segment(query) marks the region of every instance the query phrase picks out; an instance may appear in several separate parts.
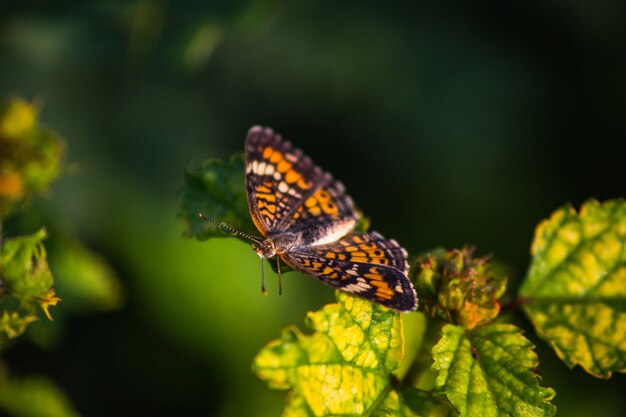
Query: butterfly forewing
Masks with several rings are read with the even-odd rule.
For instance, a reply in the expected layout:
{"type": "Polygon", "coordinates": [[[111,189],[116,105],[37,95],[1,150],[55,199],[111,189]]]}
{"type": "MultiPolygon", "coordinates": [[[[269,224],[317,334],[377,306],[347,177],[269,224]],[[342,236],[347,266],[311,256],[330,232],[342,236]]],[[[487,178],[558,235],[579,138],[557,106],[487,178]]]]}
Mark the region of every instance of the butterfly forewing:
{"type": "Polygon", "coordinates": [[[353,233],[333,243],[303,248],[282,255],[282,259],[291,267],[319,279],[328,285],[401,311],[414,311],[417,307],[417,296],[407,275],[408,269],[405,250],[393,240],[386,240],[378,233],[372,232],[367,234],[353,233]]]}
{"type": "Polygon", "coordinates": [[[249,131],[246,141],[246,188],[249,208],[255,225],[264,236],[289,229],[300,222],[313,218],[319,218],[318,223],[325,221],[334,221],[347,218],[358,219],[353,203],[340,182],[333,180],[331,175],[323,171],[298,149],[292,147],[291,143],[284,140],[270,128],[254,127],[249,131]]]}
{"type": "Polygon", "coordinates": [[[395,241],[385,239],[378,233],[350,233],[355,227],[359,217],[350,197],[341,183],[315,165],[312,160],[268,128],[256,127],[250,129],[247,137],[245,150],[246,172],[245,180],[249,209],[255,225],[283,260],[291,267],[314,277],[333,287],[401,311],[414,311],[417,307],[417,297],[408,276],[406,253],[395,241]]]}

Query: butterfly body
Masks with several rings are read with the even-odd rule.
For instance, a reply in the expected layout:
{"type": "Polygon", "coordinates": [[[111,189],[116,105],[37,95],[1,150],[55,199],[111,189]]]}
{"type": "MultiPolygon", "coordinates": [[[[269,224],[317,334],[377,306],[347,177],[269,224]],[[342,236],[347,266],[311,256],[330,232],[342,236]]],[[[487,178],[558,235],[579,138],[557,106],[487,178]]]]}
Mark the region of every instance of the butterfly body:
{"type": "Polygon", "coordinates": [[[382,304],[401,311],[414,311],[417,307],[417,299],[415,291],[408,277],[408,267],[405,250],[393,240],[388,240],[375,232],[364,233],[354,232],[359,216],[350,197],[341,183],[315,165],[312,160],[268,128],[256,126],[251,128],[246,139],[245,155],[246,173],[246,189],[248,204],[253,221],[264,238],[254,246],[255,252],[264,259],[276,256],[291,268],[312,276],[333,287],[382,304]]]}
{"type": "Polygon", "coordinates": [[[354,228],[355,221],[340,220],[334,221],[322,222],[316,225],[307,225],[295,227],[290,231],[277,232],[269,234],[261,243],[255,251],[262,257],[266,259],[274,256],[296,251],[310,247],[333,242],[344,236],[354,228]]]}

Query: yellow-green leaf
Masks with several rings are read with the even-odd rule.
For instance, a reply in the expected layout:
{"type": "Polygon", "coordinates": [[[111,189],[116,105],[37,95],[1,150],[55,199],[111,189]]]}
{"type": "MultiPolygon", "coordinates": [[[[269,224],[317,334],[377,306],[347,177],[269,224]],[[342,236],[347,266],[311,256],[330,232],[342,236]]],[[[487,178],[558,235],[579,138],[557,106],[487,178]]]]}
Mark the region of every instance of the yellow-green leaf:
{"type": "Polygon", "coordinates": [[[67,396],[50,380],[38,377],[31,377],[19,379],[9,379],[5,380],[0,383],[0,408],[15,417],[79,417],[78,413],[74,410],[67,396]]]}
{"type": "Polygon", "coordinates": [[[533,372],[538,364],[538,359],[533,350],[533,346],[516,326],[507,324],[487,324],[471,330],[465,330],[460,326],[446,325],[443,329],[443,337],[433,349],[434,364],[433,369],[438,373],[436,384],[438,392],[446,395],[462,416],[501,417],[553,416],[557,410],[549,401],[556,395],[552,389],[539,387],[539,376],[533,372]]]}
{"type": "Polygon", "coordinates": [[[586,371],[596,376],[608,378],[613,371],[626,372],[626,203],[622,200],[613,200],[602,203],[591,200],[582,205],[579,214],[570,205],[555,211],[549,219],[543,221],[537,228],[531,250],[532,254],[531,266],[519,292],[524,302],[524,309],[541,337],[549,342],[563,361],[569,366],[581,365],[586,371]]]}
{"type": "Polygon", "coordinates": [[[337,293],[338,303],[328,305],[319,311],[308,313],[307,322],[314,332],[308,336],[292,326],[284,331],[281,339],[272,341],[264,347],[254,360],[253,368],[256,374],[273,389],[291,390],[283,416],[369,415],[376,416],[415,416],[392,385],[392,372],[400,366],[404,353],[403,333],[400,314],[384,307],[343,293],[337,293]]]}
{"type": "Polygon", "coordinates": [[[5,310],[0,317],[0,332],[5,333],[0,335],[0,341],[6,338],[8,339],[12,339],[22,335],[30,324],[38,319],[36,315],[32,314],[21,315],[19,312],[15,311],[10,312],[5,310]]]}
{"type": "MultiPolygon", "coordinates": [[[[385,417],[453,417],[458,415],[452,406],[448,403],[441,402],[427,396],[419,397],[413,394],[417,389],[409,387],[408,389],[402,389],[401,394],[395,389],[389,389],[380,396],[378,401],[372,406],[368,412],[356,414],[348,414],[352,416],[385,417]]],[[[285,408],[281,417],[315,417],[317,416],[308,405],[304,397],[300,395],[295,391],[291,391],[288,395],[285,408]]]]}
{"type": "Polygon", "coordinates": [[[52,274],[48,266],[46,252],[42,242],[46,235],[45,229],[41,229],[32,235],[11,238],[3,242],[2,253],[0,259],[0,274],[9,293],[23,303],[31,301],[36,297],[48,291],[53,283],[52,274]]]}

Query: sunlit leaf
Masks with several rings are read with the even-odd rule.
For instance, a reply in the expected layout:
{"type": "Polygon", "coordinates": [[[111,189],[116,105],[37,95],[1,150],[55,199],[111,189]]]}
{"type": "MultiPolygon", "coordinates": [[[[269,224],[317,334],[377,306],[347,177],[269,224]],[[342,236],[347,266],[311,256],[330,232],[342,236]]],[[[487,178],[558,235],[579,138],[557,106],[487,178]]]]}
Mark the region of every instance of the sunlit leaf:
{"type": "Polygon", "coordinates": [[[608,378],[613,371],[626,372],[626,202],[618,199],[602,203],[592,200],[584,203],[578,214],[570,205],[555,211],[549,219],[543,221],[537,228],[531,250],[532,260],[529,271],[520,289],[520,295],[524,301],[524,309],[535,326],[540,336],[547,340],[567,365],[572,367],[578,364],[593,375],[608,378]]]}
{"type": "Polygon", "coordinates": [[[225,236],[225,232],[215,225],[205,222],[198,217],[199,213],[246,233],[254,235],[259,234],[251,219],[248,209],[244,184],[244,166],[242,154],[236,154],[228,161],[213,159],[206,160],[199,169],[190,170],[185,173],[185,184],[179,194],[180,216],[186,226],[185,235],[202,240],[212,237],[225,236]]]}
{"type": "Polygon", "coordinates": [[[47,379],[36,377],[16,379],[9,379],[5,380],[0,383],[0,408],[15,417],[79,417],[78,413],[74,410],[68,398],[54,383],[47,379]]]}
{"type": "Polygon", "coordinates": [[[53,283],[53,277],[48,265],[46,252],[42,242],[46,235],[45,229],[41,229],[32,235],[7,239],[3,242],[0,267],[0,274],[9,293],[23,303],[28,302],[48,291],[53,283]]]}
{"type": "Polygon", "coordinates": [[[254,360],[253,368],[257,375],[273,389],[291,390],[283,416],[369,415],[376,416],[416,416],[404,402],[392,383],[392,372],[399,367],[403,357],[404,346],[400,313],[342,293],[337,293],[338,303],[328,305],[319,311],[308,313],[307,323],[314,332],[308,336],[294,327],[285,330],[281,339],[272,341],[264,347],[254,360]]]}
{"type": "Polygon", "coordinates": [[[480,416],[484,417],[499,416],[527,417],[536,416],[553,416],[557,410],[549,401],[556,395],[552,389],[539,386],[539,376],[532,371],[538,366],[538,359],[533,350],[533,345],[522,334],[521,330],[513,325],[503,324],[488,324],[468,331],[459,326],[447,325],[443,328],[443,336],[433,350],[434,363],[433,368],[438,373],[436,384],[438,392],[445,394],[459,411],[461,416],[480,416]]]}
{"type": "Polygon", "coordinates": [[[30,324],[39,318],[33,314],[21,314],[17,311],[7,311],[5,310],[0,317],[0,332],[4,333],[0,337],[0,341],[6,337],[8,339],[12,339],[22,335],[30,324]]]}

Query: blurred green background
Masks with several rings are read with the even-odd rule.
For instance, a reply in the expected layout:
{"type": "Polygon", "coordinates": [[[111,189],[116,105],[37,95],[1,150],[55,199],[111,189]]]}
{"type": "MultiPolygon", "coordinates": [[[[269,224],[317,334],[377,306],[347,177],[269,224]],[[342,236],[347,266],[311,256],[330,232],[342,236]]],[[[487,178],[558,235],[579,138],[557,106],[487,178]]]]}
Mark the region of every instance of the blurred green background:
{"type": "MultiPolygon", "coordinates": [[[[0,1],[0,95],[4,99],[17,95],[43,103],[39,119],[67,140],[73,172],[56,182],[43,205],[52,206],[90,248],[104,255],[116,269],[126,290],[126,305],[118,311],[71,317],[57,343],[45,349],[22,341],[4,354],[12,375],[44,374],[57,382],[83,416],[274,416],[280,414],[284,393],[268,391],[250,372],[252,356],[286,324],[301,324],[305,313],[333,299],[331,289],[295,273],[286,276],[283,295],[278,297],[276,281],[270,278],[269,297],[260,297],[259,258],[243,243],[228,238],[200,243],[182,238],[176,196],[183,181],[183,170],[208,157],[225,157],[242,150],[246,130],[253,124],[271,125],[343,181],[360,208],[372,219],[372,228],[398,240],[413,254],[438,246],[477,245],[477,254],[491,253],[506,266],[513,289],[526,271],[534,225],[564,203],[578,205],[591,196],[602,199],[626,195],[626,3],[622,1],[479,2],[271,1],[60,1],[0,1]]],[[[554,402],[563,416],[626,415],[625,375],[615,375],[610,382],[596,380],[577,369],[569,371],[521,318],[542,359],[543,384],[558,391],[554,402]]]]}

